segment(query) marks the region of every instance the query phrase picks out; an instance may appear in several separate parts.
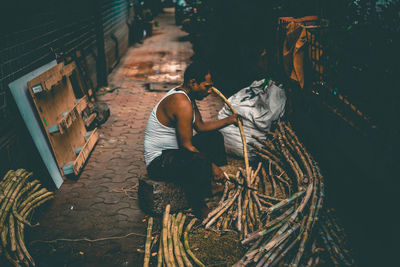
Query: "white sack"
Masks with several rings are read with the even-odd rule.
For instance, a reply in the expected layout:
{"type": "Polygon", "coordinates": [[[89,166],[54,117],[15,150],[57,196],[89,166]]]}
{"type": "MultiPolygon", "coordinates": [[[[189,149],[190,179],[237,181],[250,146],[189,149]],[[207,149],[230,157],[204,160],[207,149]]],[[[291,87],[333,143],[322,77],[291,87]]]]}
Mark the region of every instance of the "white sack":
{"type": "MultiPolygon", "coordinates": [[[[284,90],[276,85],[273,81],[264,79],[259,81],[255,81],[248,87],[242,89],[228,99],[236,111],[243,118],[243,128],[247,143],[248,142],[259,143],[255,139],[250,136],[254,135],[264,140],[266,137],[266,132],[270,130],[272,122],[283,116],[285,108],[286,98],[284,90]]],[[[225,148],[228,154],[232,154],[238,156],[243,157],[243,147],[241,138],[239,128],[233,125],[230,125],[220,130],[224,137],[225,148]]],[[[226,104],[218,113],[218,118],[221,119],[229,116],[233,114],[226,104]]],[[[248,145],[249,156],[250,158],[256,156],[252,152],[252,148],[248,145]]]]}

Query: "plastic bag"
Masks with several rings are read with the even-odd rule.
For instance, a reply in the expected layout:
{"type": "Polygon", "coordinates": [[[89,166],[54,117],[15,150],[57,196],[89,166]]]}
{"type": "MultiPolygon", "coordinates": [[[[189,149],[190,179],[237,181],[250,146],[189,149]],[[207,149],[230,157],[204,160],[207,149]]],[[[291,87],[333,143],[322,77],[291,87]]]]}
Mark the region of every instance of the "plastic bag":
{"type": "MultiPolygon", "coordinates": [[[[238,114],[242,117],[244,134],[247,142],[259,143],[258,141],[251,136],[254,135],[264,140],[266,137],[266,132],[270,130],[272,122],[283,116],[285,110],[286,96],[284,90],[276,85],[272,80],[264,80],[255,81],[248,87],[242,89],[228,99],[238,114]]],[[[224,137],[225,148],[227,153],[241,157],[243,157],[243,147],[241,138],[239,128],[233,125],[230,125],[220,130],[224,137]]],[[[218,118],[222,119],[233,114],[226,104],[218,113],[218,118]]],[[[252,152],[252,148],[248,146],[249,157],[251,158],[256,155],[252,152]]]]}

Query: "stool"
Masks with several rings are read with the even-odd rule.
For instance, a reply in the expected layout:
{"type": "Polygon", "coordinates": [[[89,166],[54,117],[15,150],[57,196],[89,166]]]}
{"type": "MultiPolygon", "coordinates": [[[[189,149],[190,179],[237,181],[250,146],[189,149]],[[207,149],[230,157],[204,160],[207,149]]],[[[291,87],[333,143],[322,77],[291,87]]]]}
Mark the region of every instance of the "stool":
{"type": "Polygon", "coordinates": [[[182,187],[170,182],[158,181],[152,180],[146,177],[142,177],[144,178],[139,178],[139,186],[138,190],[139,204],[142,210],[150,214],[157,215],[161,215],[164,213],[166,204],[171,204],[171,213],[184,209],[189,208],[189,205],[182,187]]]}

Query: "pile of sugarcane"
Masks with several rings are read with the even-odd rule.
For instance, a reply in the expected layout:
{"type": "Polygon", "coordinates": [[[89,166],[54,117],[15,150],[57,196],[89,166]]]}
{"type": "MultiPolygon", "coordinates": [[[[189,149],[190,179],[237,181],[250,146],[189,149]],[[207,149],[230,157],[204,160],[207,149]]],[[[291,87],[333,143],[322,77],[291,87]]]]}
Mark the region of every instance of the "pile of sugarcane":
{"type": "Polygon", "coordinates": [[[206,228],[215,224],[218,229],[226,229],[232,226],[239,231],[242,237],[242,244],[251,244],[249,250],[235,266],[272,266],[283,263],[293,266],[315,266],[320,262],[321,251],[327,251],[333,264],[338,265],[350,265],[355,264],[345,248],[343,232],[336,222],[334,216],[322,209],[324,196],[324,187],[323,178],[317,165],[298,138],[288,123],[281,122],[277,124],[277,128],[266,141],[258,140],[265,145],[250,144],[254,149],[260,160],[255,171],[251,167],[246,171],[241,169],[236,175],[226,175],[225,189],[219,205],[215,208],[203,222],[206,228]],[[232,190],[227,189],[229,181],[236,185],[232,190]]]}
{"type": "Polygon", "coordinates": [[[32,180],[33,173],[29,173],[23,169],[19,169],[16,171],[10,170],[0,182],[0,231],[1,235],[0,256],[4,255],[9,262],[16,266],[35,266],[34,261],[27,249],[24,240],[24,229],[25,225],[32,226],[29,221],[29,217],[36,208],[53,197],[54,194],[41,186],[39,180],[32,180]]]}
{"type": "MultiPolygon", "coordinates": [[[[177,266],[181,267],[188,266],[205,266],[196,257],[191,250],[188,241],[188,234],[196,221],[194,217],[186,226],[183,233],[183,229],[185,225],[186,215],[182,213],[174,214],[175,215],[170,214],[170,205],[168,204],[165,209],[162,222],[162,229],[160,237],[158,240],[158,252],[157,262],[157,266],[177,266]]],[[[148,221],[147,235],[145,244],[144,267],[148,267],[149,265],[151,255],[152,231],[153,219],[151,216],[148,221]]]]}
{"type": "MultiPolygon", "coordinates": [[[[253,171],[249,166],[246,141],[241,121],[237,120],[242,139],[246,170],[241,170],[235,175],[225,174],[226,178],[225,189],[219,205],[215,208],[203,222],[206,228],[214,224],[219,229],[224,229],[234,226],[240,233],[242,237],[242,243],[251,245],[248,251],[235,266],[273,266],[279,264],[287,264],[291,266],[316,266],[320,261],[321,251],[327,251],[332,263],[336,265],[353,265],[354,261],[345,247],[345,238],[342,230],[337,224],[334,216],[326,210],[322,209],[324,197],[324,183],[323,178],[317,165],[298,138],[289,124],[282,122],[278,123],[275,131],[268,134],[267,140],[259,140],[255,137],[262,146],[250,143],[261,161],[253,171]],[[229,181],[236,185],[233,190],[229,190],[229,181]],[[281,194],[277,195],[279,188],[281,194]]],[[[211,88],[229,106],[233,113],[236,113],[231,104],[216,88],[211,88]]]]}

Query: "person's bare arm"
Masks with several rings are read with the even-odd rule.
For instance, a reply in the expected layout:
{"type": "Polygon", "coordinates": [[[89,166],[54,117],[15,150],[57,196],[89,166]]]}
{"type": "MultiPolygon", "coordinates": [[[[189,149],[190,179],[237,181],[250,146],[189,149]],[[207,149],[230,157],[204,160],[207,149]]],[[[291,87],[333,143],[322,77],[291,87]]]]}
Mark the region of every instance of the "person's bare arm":
{"type": "Polygon", "coordinates": [[[195,108],[195,118],[196,116],[195,125],[195,130],[198,132],[203,132],[217,130],[231,124],[235,124],[237,123],[238,115],[234,114],[230,116],[220,120],[209,121],[205,122],[202,119],[202,118],[201,114],[197,108],[195,108]]]}
{"type": "MultiPolygon", "coordinates": [[[[173,110],[174,118],[179,146],[185,148],[190,151],[195,152],[199,152],[197,148],[193,146],[192,142],[193,130],[192,124],[193,118],[193,107],[191,103],[186,98],[182,98],[179,94],[178,97],[174,99],[175,100],[171,103],[171,107],[173,110]]],[[[213,163],[211,163],[212,171],[214,180],[221,180],[224,176],[222,170],[217,166],[213,163]]],[[[200,118],[201,120],[201,116],[195,119],[200,118]]],[[[200,113],[197,111],[198,115],[200,113]]]]}
{"type": "Polygon", "coordinates": [[[173,104],[173,111],[177,137],[179,146],[185,148],[190,151],[195,152],[200,152],[193,146],[192,142],[193,130],[192,124],[193,116],[193,108],[191,103],[187,100],[186,96],[181,95],[177,93],[176,100],[173,104]]]}

